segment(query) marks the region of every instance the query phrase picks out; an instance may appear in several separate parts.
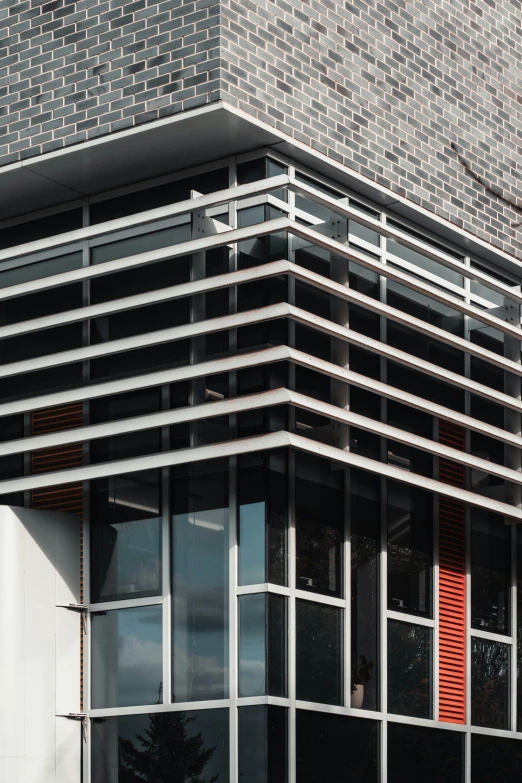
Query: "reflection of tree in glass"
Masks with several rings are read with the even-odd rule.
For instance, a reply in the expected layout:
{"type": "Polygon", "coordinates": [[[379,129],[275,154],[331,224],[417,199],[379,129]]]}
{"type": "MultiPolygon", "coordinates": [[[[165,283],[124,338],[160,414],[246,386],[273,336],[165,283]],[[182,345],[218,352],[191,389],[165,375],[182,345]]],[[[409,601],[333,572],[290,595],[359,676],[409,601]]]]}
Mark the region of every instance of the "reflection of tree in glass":
{"type": "Polygon", "coordinates": [[[389,621],[388,629],[389,710],[394,713],[408,715],[416,717],[429,717],[431,688],[430,677],[430,639],[429,630],[423,627],[401,622],[389,621]]]}
{"type": "Polygon", "coordinates": [[[204,770],[214,753],[215,747],[205,748],[202,732],[189,737],[188,727],[196,718],[186,716],[185,712],[161,713],[149,715],[149,726],[142,735],[136,734],[136,743],[120,737],[119,742],[120,761],[123,768],[122,783],[216,783],[220,773],[209,778],[203,776],[204,770]]]}
{"type": "Polygon", "coordinates": [[[508,690],[508,657],[506,645],[491,641],[474,638],[472,642],[472,700],[471,704],[472,716],[472,722],[476,725],[498,728],[507,728],[508,690]]]}

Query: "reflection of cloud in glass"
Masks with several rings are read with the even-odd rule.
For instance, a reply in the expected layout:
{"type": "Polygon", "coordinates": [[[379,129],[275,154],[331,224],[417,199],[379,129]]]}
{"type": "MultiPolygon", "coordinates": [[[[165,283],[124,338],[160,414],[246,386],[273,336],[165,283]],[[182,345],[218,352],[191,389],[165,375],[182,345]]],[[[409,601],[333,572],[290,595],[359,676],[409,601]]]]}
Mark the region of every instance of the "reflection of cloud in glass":
{"type": "Polygon", "coordinates": [[[173,520],[173,696],[177,701],[210,698],[224,698],[226,690],[228,677],[228,554],[228,508],[216,508],[174,515],[173,520]]]}
{"type": "Polygon", "coordinates": [[[162,668],[162,607],[160,605],[117,610],[94,614],[92,625],[93,701],[94,707],[129,706],[157,703],[163,675],[162,668]]]}
{"type": "Polygon", "coordinates": [[[161,642],[130,637],[125,639],[119,638],[119,689],[122,706],[129,705],[153,704],[158,702],[162,679],[162,649],[161,642]]]}

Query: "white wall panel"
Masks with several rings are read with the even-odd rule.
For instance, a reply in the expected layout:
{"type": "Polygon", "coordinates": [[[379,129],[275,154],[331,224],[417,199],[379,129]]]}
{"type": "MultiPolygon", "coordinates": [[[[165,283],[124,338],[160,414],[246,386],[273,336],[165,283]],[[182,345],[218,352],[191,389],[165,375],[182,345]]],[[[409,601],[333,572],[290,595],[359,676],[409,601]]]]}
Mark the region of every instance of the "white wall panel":
{"type": "Polygon", "coordinates": [[[79,711],[80,615],[59,605],[79,602],[79,519],[72,515],[2,506],[0,510],[0,648],[0,780],[14,783],[80,783],[80,722],[56,716],[79,711]]]}

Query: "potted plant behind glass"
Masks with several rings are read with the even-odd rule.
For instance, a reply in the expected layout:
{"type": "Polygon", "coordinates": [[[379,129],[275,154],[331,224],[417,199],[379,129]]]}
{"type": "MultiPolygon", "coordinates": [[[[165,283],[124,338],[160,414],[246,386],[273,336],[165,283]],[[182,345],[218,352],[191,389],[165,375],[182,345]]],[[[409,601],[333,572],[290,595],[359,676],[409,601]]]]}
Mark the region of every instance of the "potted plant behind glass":
{"type": "Polygon", "coordinates": [[[368,661],[364,655],[360,655],[360,663],[357,667],[355,673],[352,677],[351,694],[351,707],[361,709],[363,704],[365,692],[365,686],[371,679],[374,665],[374,661],[368,661]]]}

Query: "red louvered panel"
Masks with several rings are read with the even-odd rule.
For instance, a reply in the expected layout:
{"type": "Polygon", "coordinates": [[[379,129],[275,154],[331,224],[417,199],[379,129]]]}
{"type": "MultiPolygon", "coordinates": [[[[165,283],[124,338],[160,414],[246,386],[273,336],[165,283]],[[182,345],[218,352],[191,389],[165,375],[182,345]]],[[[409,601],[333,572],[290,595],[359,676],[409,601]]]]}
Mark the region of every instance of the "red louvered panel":
{"type": "MultiPolygon", "coordinates": [[[[439,501],[439,702],[439,721],[465,724],[465,658],[466,626],[465,595],[465,528],[464,504],[440,496],[439,501]]],[[[458,450],[465,450],[465,429],[440,419],[439,424],[439,442],[458,450]]],[[[449,460],[440,458],[439,463],[439,480],[456,487],[465,488],[465,472],[463,467],[449,460]]]]}
{"type": "MultiPolygon", "coordinates": [[[[80,604],[84,601],[83,582],[83,564],[84,560],[83,545],[83,487],[82,482],[60,486],[37,489],[32,492],[32,508],[74,513],[80,517],[80,548],[79,557],[80,579],[80,604]]],[[[35,412],[32,413],[32,435],[39,435],[67,430],[83,426],[83,407],[80,402],[35,412]]],[[[37,474],[81,466],[83,462],[83,450],[81,442],[34,451],[32,455],[32,473],[37,474]]],[[[84,687],[84,655],[83,618],[80,618],[80,710],[83,711],[84,705],[83,693],[84,687]]]]}

